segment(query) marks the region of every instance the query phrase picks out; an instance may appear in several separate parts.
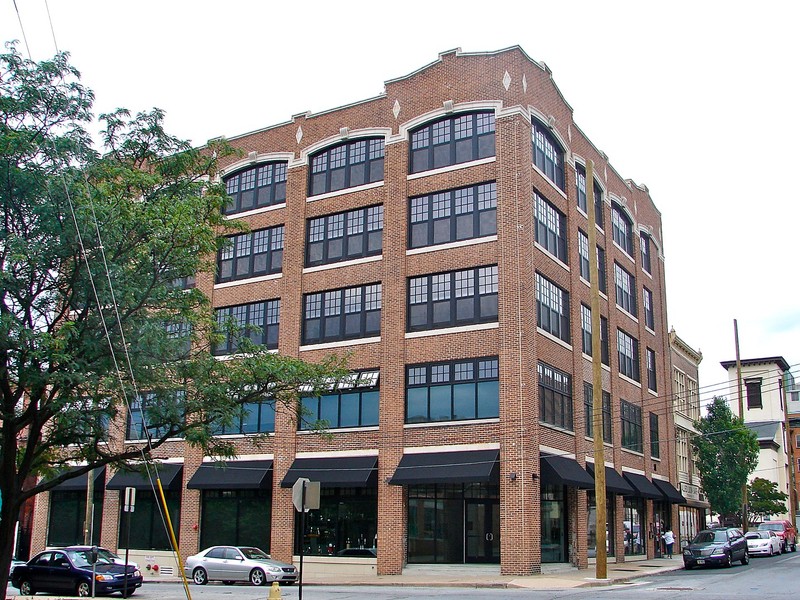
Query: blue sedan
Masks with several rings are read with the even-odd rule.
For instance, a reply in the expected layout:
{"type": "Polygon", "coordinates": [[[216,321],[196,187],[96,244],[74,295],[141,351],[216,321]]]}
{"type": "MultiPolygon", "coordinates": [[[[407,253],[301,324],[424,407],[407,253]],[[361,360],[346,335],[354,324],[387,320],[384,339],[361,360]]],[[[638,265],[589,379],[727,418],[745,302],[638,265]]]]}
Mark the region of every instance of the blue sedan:
{"type": "Polygon", "coordinates": [[[90,552],[86,550],[46,550],[34,556],[27,564],[14,567],[11,576],[11,584],[20,590],[20,595],[31,595],[40,591],[61,594],[72,594],[81,597],[91,596],[93,580],[95,595],[106,595],[117,592],[126,597],[132,595],[142,584],[143,578],[139,570],[132,566],[118,565],[101,558],[92,566],[90,552]]]}

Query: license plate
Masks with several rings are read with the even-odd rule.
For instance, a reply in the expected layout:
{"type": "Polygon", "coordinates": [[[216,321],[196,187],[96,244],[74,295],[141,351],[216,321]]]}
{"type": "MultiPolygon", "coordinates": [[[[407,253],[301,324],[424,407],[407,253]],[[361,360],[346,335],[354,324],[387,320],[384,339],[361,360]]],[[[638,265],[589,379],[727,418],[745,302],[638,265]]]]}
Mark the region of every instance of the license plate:
{"type": "Polygon", "coordinates": [[[698,559],[696,563],[700,565],[705,564],[705,560],[703,559],[698,559]]]}

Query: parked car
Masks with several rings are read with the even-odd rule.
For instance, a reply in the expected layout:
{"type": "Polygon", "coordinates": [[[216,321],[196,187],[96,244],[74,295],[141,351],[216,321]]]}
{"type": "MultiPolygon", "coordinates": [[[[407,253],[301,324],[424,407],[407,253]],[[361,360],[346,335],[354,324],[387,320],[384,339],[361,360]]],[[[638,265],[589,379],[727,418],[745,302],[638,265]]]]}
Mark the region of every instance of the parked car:
{"type": "Polygon", "coordinates": [[[782,552],[796,551],[798,530],[787,520],[777,520],[775,521],[768,521],[761,523],[758,527],[759,531],[769,530],[774,531],[781,538],[782,544],[782,552]]]}
{"type": "Polygon", "coordinates": [[[741,530],[736,528],[717,528],[713,529],[700,531],[691,542],[683,549],[683,561],[686,569],[691,569],[696,566],[715,565],[731,566],[733,562],[738,560],[744,565],[749,564],[749,555],[746,540],[741,530]]]}
{"type": "Polygon", "coordinates": [[[96,595],[106,595],[117,592],[121,593],[126,597],[132,595],[142,584],[143,579],[141,573],[132,566],[119,565],[100,558],[93,566],[86,551],[57,549],[43,551],[33,557],[27,564],[15,567],[11,576],[11,584],[20,590],[20,595],[31,595],[41,591],[59,594],[71,594],[84,597],[92,595],[92,581],[94,577],[94,590],[96,595]]]}
{"type": "Polygon", "coordinates": [[[9,570],[9,574],[10,576],[16,566],[24,565],[27,563],[24,561],[13,558],[12,559],[9,570]]]}
{"type": "MultiPolygon", "coordinates": [[[[108,549],[97,546],[98,557],[103,558],[110,562],[121,565],[125,564],[125,559],[108,549]]],[[[73,550],[86,552],[90,552],[93,548],[92,546],[78,545],[73,546],[69,546],[64,549],[69,550],[73,550]]],[[[138,569],[138,563],[131,561],[127,563],[137,569],[138,569]]]]}
{"type": "Polygon", "coordinates": [[[773,530],[762,530],[749,532],[745,536],[747,541],[748,551],[751,556],[760,555],[765,555],[772,556],[776,554],[780,555],[782,552],[782,540],[773,530]]]}
{"type": "Polygon", "coordinates": [[[191,578],[195,584],[204,585],[209,581],[218,580],[228,584],[240,581],[248,581],[253,585],[259,586],[276,581],[290,585],[297,581],[298,573],[294,565],[274,560],[268,554],[256,547],[238,546],[213,546],[185,559],[184,572],[187,578],[191,578]]]}

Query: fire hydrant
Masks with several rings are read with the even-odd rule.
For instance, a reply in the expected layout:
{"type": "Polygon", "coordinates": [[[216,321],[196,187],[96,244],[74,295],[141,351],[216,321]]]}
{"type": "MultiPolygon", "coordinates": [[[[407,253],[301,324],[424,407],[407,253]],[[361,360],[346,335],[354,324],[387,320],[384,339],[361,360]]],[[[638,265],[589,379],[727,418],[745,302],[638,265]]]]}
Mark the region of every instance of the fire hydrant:
{"type": "Polygon", "coordinates": [[[268,597],[268,600],[281,600],[282,597],[280,587],[278,581],[272,582],[272,583],[268,597]]]}

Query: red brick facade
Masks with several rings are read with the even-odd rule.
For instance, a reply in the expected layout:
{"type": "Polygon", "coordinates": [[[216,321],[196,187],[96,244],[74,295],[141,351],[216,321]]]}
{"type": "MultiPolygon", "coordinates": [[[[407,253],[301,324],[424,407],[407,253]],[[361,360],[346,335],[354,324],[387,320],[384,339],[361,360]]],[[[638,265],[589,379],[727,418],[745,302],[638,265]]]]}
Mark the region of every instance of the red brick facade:
{"type": "MultiPolygon", "coordinates": [[[[553,82],[550,71],[515,47],[497,52],[470,54],[452,50],[413,74],[387,82],[383,95],[319,114],[297,114],[291,121],[230,139],[248,158],[226,166],[226,173],[267,160],[288,159],[287,203],[243,217],[252,229],[285,225],[285,240],[282,273],[277,277],[214,289],[213,276],[198,277],[198,285],[217,307],[281,298],[279,353],[314,361],[331,352],[347,352],[351,369],[380,369],[379,427],[320,436],[298,433],[291,416],[279,413],[271,442],[257,447],[243,438],[238,453],[274,458],[271,554],[291,560],[294,517],[290,490],[279,486],[297,454],[371,450],[378,454],[378,574],[400,574],[407,560],[406,488],[388,483],[407,448],[477,445],[500,448],[501,572],[522,575],[540,572],[540,447],[574,457],[582,465],[593,456],[592,442],[584,436],[583,381],[591,382],[591,360],[581,353],[581,302],[590,304],[590,286],[579,277],[578,228],[587,232],[588,218],[577,206],[575,164],[594,160],[595,177],[603,190],[604,228],[597,231],[599,245],[605,248],[608,293],[601,298],[601,311],[609,323],[610,368],[603,368],[604,389],[611,392],[614,444],[606,446],[606,463],[647,475],[675,479],[670,393],[671,385],[661,218],[646,188],[621,177],[573,121],[572,111],[553,82]],[[405,368],[406,364],[497,355],[500,363],[500,419],[409,427],[405,425],[405,368]],[[462,327],[416,336],[406,334],[408,277],[487,265],[499,265],[499,319],[490,327],[462,327]],[[497,237],[408,253],[409,197],[494,180],[497,187],[497,237]],[[302,294],[378,282],[383,285],[380,340],[304,350],[301,344],[302,294]],[[437,118],[476,109],[493,110],[496,121],[496,157],[411,175],[409,167],[409,130],[437,118]],[[378,260],[356,261],[319,270],[304,270],[306,222],[309,218],[380,204],[384,206],[383,249],[378,260]],[[309,155],[328,146],[368,135],[385,137],[385,175],[382,182],[308,199],[309,155]],[[573,375],[573,432],[539,422],[537,362],[541,361],[573,375]],[[536,271],[570,293],[570,345],[537,328],[536,271]],[[566,216],[568,257],[564,265],[535,242],[534,189],[566,216]],[[565,190],[558,189],[532,162],[531,116],[546,125],[565,150],[565,190]],[[643,454],[620,448],[620,398],[642,406],[643,454]],[[616,339],[618,326],[639,340],[641,385],[619,375],[616,339]],[[637,320],[615,305],[613,262],[617,261],[635,277],[640,312],[637,320]],[[611,201],[620,206],[633,222],[634,251],[632,258],[611,240],[611,201]],[[661,458],[651,458],[648,414],[660,415],[661,458]],[[642,306],[642,285],[653,291],[655,330],[646,327],[642,306]],[[658,392],[647,391],[646,347],[655,351],[658,392]],[[646,231],[651,239],[651,275],[642,270],[639,231],[646,231]]],[[[587,567],[586,491],[568,488],[570,562],[587,567]]],[[[184,490],[180,525],[182,555],[197,552],[200,497],[198,490],[184,490]]],[[[108,492],[102,543],[116,547],[116,492],[108,492]]],[[[184,484],[203,460],[195,451],[173,444],[174,457],[184,459],[184,484]]],[[[45,530],[47,500],[40,500],[37,523],[45,530]]],[[[616,548],[623,548],[622,526],[617,526],[616,548]]],[[[622,499],[617,497],[616,516],[622,522],[622,499]]],[[[43,534],[34,539],[34,549],[44,546],[43,534]]]]}

